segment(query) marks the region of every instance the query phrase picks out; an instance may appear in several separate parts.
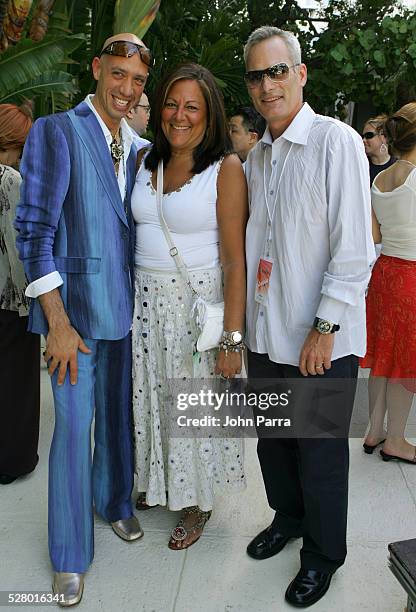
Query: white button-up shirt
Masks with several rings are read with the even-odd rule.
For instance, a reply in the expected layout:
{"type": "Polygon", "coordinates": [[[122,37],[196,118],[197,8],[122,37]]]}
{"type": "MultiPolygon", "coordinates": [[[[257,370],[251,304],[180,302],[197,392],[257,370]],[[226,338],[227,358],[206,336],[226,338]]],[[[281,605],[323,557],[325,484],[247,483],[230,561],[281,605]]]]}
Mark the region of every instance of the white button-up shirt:
{"type": "Polygon", "coordinates": [[[249,191],[250,214],[246,237],[247,275],[247,344],[251,351],[268,354],[271,361],[298,366],[302,346],[316,316],[340,325],[340,330],[336,332],[332,360],[351,354],[363,357],[366,347],[365,294],[375,253],[371,230],[371,212],[368,163],[361,138],[352,128],[337,120],[316,114],[306,102],[284,133],[273,141],[268,128],[248,157],[245,168],[249,191]],[[267,301],[264,305],[255,301],[257,271],[260,258],[266,255],[268,238],[270,254],[273,264],[267,301]]]}
{"type": "MultiPolygon", "coordinates": [[[[131,146],[133,142],[133,136],[126,121],[123,117],[120,124],[123,143],[124,155],[123,163],[119,164],[117,179],[122,200],[124,201],[126,185],[126,165],[130,152],[131,146]]],[[[25,295],[32,298],[35,298],[56,288],[63,284],[63,280],[58,271],[54,271],[30,283],[25,291],[25,295]]],[[[106,139],[109,151],[112,140],[112,136],[110,131],[102,119],[92,102],[93,94],[86,95],[85,101],[91,109],[96,117],[106,139]]]]}

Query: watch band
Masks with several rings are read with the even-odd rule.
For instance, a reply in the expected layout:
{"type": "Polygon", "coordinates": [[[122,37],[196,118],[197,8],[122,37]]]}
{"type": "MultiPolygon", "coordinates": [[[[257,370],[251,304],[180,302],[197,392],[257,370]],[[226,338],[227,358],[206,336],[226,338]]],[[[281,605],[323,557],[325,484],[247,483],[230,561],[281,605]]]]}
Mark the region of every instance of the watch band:
{"type": "Polygon", "coordinates": [[[340,329],[340,325],[332,323],[324,319],[318,318],[320,317],[315,317],[313,325],[313,328],[320,333],[324,335],[330,334],[334,333],[340,329]]]}

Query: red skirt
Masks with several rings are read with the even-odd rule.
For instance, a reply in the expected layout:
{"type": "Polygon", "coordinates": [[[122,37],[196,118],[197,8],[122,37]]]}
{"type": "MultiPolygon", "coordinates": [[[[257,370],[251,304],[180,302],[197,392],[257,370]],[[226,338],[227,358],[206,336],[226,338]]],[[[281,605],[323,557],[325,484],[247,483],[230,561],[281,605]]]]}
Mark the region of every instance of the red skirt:
{"type": "Polygon", "coordinates": [[[381,255],[374,266],[368,292],[366,303],[367,335],[367,353],[360,361],[361,368],[371,368],[372,376],[381,376],[389,378],[393,382],[401,382],[409,391],[416,392],[416,261],[407,260],[381,255]]]}

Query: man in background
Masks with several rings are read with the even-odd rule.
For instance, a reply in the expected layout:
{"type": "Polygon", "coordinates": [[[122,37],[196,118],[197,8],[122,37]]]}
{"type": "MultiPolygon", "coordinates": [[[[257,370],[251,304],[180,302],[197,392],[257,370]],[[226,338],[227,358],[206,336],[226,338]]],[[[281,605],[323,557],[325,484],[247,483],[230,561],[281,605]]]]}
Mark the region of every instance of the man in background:
{"type": "Polygon", "coordinates": [[[241,107],[236,112],[229,120],[229,129],[234,151],[239,157],[244,166],[250,151],[262,137],[266,126],[266,123],[262,116],[252,107],[241,107]]]}
{"type": "Polygon", "coordinates": [[[143,93],[139,101],[128,113],[126,117],[127,122],[132,131],[134,144],[135,144],[138,150],[151,143],[150,141],[142,137],[146,132],[149,120],[151,109],[147,95],[143,93]]]}

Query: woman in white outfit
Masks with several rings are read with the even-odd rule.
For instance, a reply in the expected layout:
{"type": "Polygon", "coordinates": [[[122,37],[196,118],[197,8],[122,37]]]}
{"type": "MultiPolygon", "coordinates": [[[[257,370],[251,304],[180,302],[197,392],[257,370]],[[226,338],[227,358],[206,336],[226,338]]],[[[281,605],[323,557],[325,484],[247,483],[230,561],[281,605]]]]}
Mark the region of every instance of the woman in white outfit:
{"type": "Polygon", "coordinates": [[[177,68],[161,82],[153,109],[152,126],[154,141],[152,148],[139,157],[140,165],[132,197],[132,207],[136,225],[136,283],[133,334],[133,407],[135,426],[136,467],[139,495],[137,507],[143,509],[157,505],[168,505],[170,510],[182,510],[181,520],[172,532],[169,547],[175,550],[187,548],[199,538],[211,512],[216,490],[241,490],[245,485],[241,439],[202,438],[189,427],[184,438],[172,437],[169,433],[172,418],[178,416],[174,400],[168,394],[169,380],[190,381],[194,378],[212,378],[217,374],[230,378],[240,372],[242,364],[242,339],[245,314],[245,264],[244,245],[247,216],[247,192],[244,174],[238,157],[232,154],[222,96],[210,72],[197,64],[186,64],[177,68]],[[161,225],[157,204],[157,170],[160,159],[164,164],[162,211],[171,236],[186,266],[193,288],[210,303],[224,299],[224,333],[231,350],[212,350],[195,354],[195,345],[199,332],[191,315],[194,297],[169,252],[169,247],[161,225]]]}

